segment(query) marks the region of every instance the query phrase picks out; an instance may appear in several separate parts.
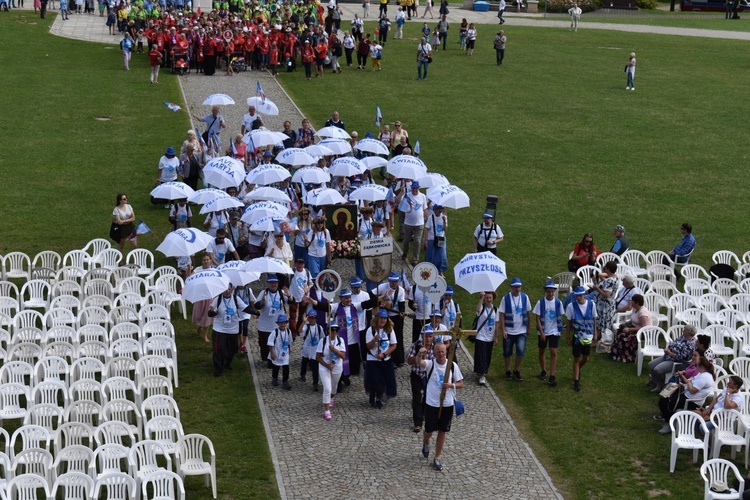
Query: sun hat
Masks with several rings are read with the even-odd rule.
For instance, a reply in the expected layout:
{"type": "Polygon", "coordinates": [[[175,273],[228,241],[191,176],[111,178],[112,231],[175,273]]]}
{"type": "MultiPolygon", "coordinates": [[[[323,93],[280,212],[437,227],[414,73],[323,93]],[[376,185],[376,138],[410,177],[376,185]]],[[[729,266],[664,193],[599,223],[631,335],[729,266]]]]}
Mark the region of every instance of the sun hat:
{"type": "Polygon", "coordinates": [[[522,281],[520,280],[521,279],[516,277],[512,279],[510,285],[512,287],[518,287],[522,286],[522,281]]]}
{"type": "Polygon", "coordinates": [[[279,280],[276,274],[269,274],[267,278],[267,283],[279,282],[279,280]]]}
{"type": "Polygon", "coordinates": [[[277,319],[276,322],[277,324],[284,323],[288,323],[289,321],[288,317],[286,315],[282,314],[280,314],[277,319]]]}
{"type": "Polygon", "coordinates": [[[579,285],[575,287],[574,291],[573,291],[575,296],[580,296],[585,295],[586,291],[584,287],[579,285]]]}
{"type": "Polygon", "coordinates": [[[388,318],[388,311],[387,311],[384,309],[380,309],[378,313],[378,317],[381,318],[388,318]]]}

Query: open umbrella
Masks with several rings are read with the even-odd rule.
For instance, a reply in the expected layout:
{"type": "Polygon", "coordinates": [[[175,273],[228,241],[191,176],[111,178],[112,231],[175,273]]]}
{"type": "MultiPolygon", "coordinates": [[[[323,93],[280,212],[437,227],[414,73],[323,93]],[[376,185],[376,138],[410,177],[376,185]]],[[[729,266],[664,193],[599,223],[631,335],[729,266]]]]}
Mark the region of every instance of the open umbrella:
{"type": "Polygon", "coordinates": [[[313,166],[314,167],[304,167],[297,170],[292,177],[292,182],[311,184],[321,184],[331,182],[331,176],[321,168],[313,166]]]}
{"type": "Polygon", "coordinates": [[[241,270],[247,262],[240,260],[233,260],[219,266],[215,269],[227,275],[233,285],[238,286],[236,285],[244,286],[258,280],[260,277],[260,273],[250,272],[241,270]]]}
{"type": "Polygon", "coordinates": [[[250,106],[250,105],[254,106],[259,113],[267,115],[274,116],[279,115],[279,110],[276,104],[271,101],[270,99],[258,97],[249,97],[247,100],[247,105],[250,106]]]}
{"type": "Polygon", "coordinates": [[[200,190],[195,191],[192,195],[188,197],[188,201],[192,203],[199,204],[204,204],[218,197],[230,197],[226,192],[219,189],[213,188],[205,188],[200,190]]]}
{"type": "Polygon", "coordinates": [[[288,207],[272,201],[261,201],[247,206],[240,220],[248,224],[252,224],[263,217],[274,216],[285,218],[289,211],[288,207]]]}
{"type": "Polygon", "coordinates": [[[275,145],[281,143],[288,138],[284,133],[262,129],[258,129],[248,132],[243,136],[242,141],[246,144],[252,144],[256,148],[275,145]]]}
{"type": "Polygon", "coordinates": [[[269,187],[259,187],[247,194],[244,199],[252,201],[260,200],[280,202],[283,203],[290,203],[291,200],[287,194],[275,188],[269,187]]]}
{"type": "Polygon", "coordinates": [[[321,138],[347,139],[351,139],[351,136],[344,130],[334,126],[330,126],[319,129],[314,135],[321,138]]]}
{"type": "Polygon", "coordinates": [[[313,165],[317,162],[315,158],[310,155],[304,150],[300,148],[290,148],[281,151],[276,157],[277,161],[282,164],[296,166],[302,166],[313,165]]]}
{"type": "Polygon", "coordinates": [[[227,105],[235,105],[235,101],[228,95],[224,94],[212,94],[205,99],[203,103],[204,106],[227,105]]]}
{"type": "Polygon", "coordinates": [[[494,291],[507,279],[505,262],[500,259],[489,251],[478,253],[471,253],[466,255],[454,266],[455,284],[465,289],[470,293],[479,293],[485,291],[494,291]]]}
{"type": "Polygon", "coordinates": [[[194,303],[201,300],[212,299],[226,291],[230,283],[229,276],[215,269],[202,269],[186,279],[182,292],[183,299],[194,303]]]}
{"type": "Polygon", "coordinates": [[[168,234],[160,245],[155,249],[168,257],[184,257],[193,255],[203,250],[205,250],[212,238],[211,236],[204,232],[194,228],[181,228],[168,234]]]}
{"type": "Polygon", "coordinates": [[[206,203],[201,209],[199,213],[203,214],[236,208],[244,206],[238,199],[228,196],[226,197],[218,197],[206,203]]]}
{"type": "Polygon", "coordinates": [[[365,166],[369,170],[373,170],[373,169],[382,167],[387,165],[387,160],[381,157],[377,156],[370,156],[360,160],[365,166]]]}
{"type": "Polygon", "coordinates": [[[355,149],[359,150],[359,151],[372,153],[378,155],[388,155],[389,151],[388,147],[382,141],[375,139],[369,138],[365,138],[357,142],[355,149]]]}
{"type": "Polygon", "coordinates": [[[233,158],[226,156],[210,159],[203,169],[205,182],[223,189],[230,187],[236,187],[240,185],[245,176],[244,166],[242,162],[233,158]]]}
{"type": "Polygon", "coordinates": [[[337,176],[350,177],[362,174],[365,172],[365,167],[360,161],[352,157],[341,157],[343,158],[338,158],[332,162],[329,168],[329,174],[333,176],[337,176]]]}
{"type": "Polygon", "coordinates": [[[314,157],[325,156],[329,156],[335,154],[332,150],[328,148],[323,145],[318,144],[315,144],[302,148],[309,154],[314,157]]]}
{"type": "Polygon", "coordinates": [[[353,150],[350,143],[344,140],[340,139],[330,138],[332,139],[325,139],[318,143],[318,144],[323,146],[333,151],[333,154],[340,155],[348,154],[353,150]]]}
{"type": "Polygon", "coordinates": [[[422,177],[417,179],[417,180],[422,188],[432,188],[438,186],[444,186],[450,184],[448,180],[443,174],[435,173],[428,173],[422,177]]]}
{"type": "Polygon", "coordinates": [[[453,185],[448,185],[446,186],[438,186],[428,190],[427,197],[436,204],[453,209],[458,209],[465,208],[470,206],[470,201],[468,195],[461,189],[453,185]]]}
{"type": "Polygon", "coordinates": [[[277,164],[262,164],[253,169],[246,177],[246,181],[251,184],[262,185],[271,184],[285,180],[291,177],[291,175],[287,169],[277,164]]]}
{"type": "Polygon", "coordinates": [[[363,186],[353,191],[349,195],[349,201],[356,201],[365,200],[368,201],[376,201],[385,200],[388,194],[388,189],[380,185],[372,184],[363,186]]]}
{"type": "Polygon", "coordinates": [[[308,192],[306,198],[306,203],[316,206],[333,205],[346,203],[346,201],[340,193],[334,189],[328,188],[318,188],[308,192]]]}
{"type": "Polygon", "coordinates": [[[427,172],[427,168],[422,161],[415,157],[407,155],[397,155],[387,162],[387,172],[393,175],[397,178],[409,179],[414,180],[425,176],[427,172]]]}
{"type": "Polygon", "coordinates": [[[194,190],[189,186],[183,182],[166,182],[155,187],[150,193],[154,198],[171,200],[187,198],[194,193],[194,190]]]}
{"type": "Polygon", "coordinates": [[[277,224],[274,223],[284,220],[287,220],[286,217],[272,216],[268,216],[256,220],[255,222],[250,225],[250,230],[255,232],[261,231],[272,232],[276,230],[277,224]]]}
{"type": "Polygon", "coordinates": [[[285,274],[289,275],[294,273],[291,267],[282,260],[270,257],[258,257],[247,262],[243,268],[243,270],[249,272],[279,274],[285,274]]]}

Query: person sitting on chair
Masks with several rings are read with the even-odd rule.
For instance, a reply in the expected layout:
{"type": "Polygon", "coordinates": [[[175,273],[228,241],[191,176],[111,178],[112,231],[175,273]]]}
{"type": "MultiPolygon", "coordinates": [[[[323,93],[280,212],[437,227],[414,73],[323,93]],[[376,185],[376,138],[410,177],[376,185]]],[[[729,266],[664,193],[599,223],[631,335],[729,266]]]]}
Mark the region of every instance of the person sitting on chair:
{"type": "Polygon", "coordinates": [[[617,224],[614,229],[614,235],[616,239],[610,251],[610,252],[614,253],[619,256],[620,256],[628,250],[630,246],[628,238],[625,235],[625,228],[621,225],[617,224]]]}
{"type": "Polygon", "coordinates": [[[686,222],[681,225],[680,229],[683,237],[679,244],[672,249],[668,254],[673,261],[678,264],[687,264],[689,260],[691,252],[695,249],[696,245],[695,237],[692,234],[692,225],[686,222]]]}

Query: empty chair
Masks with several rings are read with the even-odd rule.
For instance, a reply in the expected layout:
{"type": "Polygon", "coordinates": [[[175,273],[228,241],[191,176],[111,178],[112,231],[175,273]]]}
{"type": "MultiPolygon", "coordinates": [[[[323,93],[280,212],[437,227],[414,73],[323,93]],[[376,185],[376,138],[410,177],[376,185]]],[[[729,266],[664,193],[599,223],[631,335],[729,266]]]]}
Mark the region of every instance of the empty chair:
{"type": "Polygon", "coordinates": [[[138,248],[130,251],[127,256],[126,260],[126,264],[135,264],[137,267],[137,274],[140,276],[149,276],[154,270],[154,255],[147,249],[138,248]]]}
{"type": "Polygon", "coordinates": [[[109,354],[110,358],[123,356],[132,358],[134,360],[138,360],[143,354],[143,347],[139,340],[127,338],[123,338],[113,342],[110,346],[109,354]]]}
{"type": "Polygon", "coordinates": [[[693,463],[697,461],[699,451],[703,450],[704,461],[708,459],[709,435],[710,434],[702,417],[691,411],[679,411],[670,418],[669,425],[672,431],[671,440],[670,472],[674,472],[677,458],[677,451],[680,449],[693,449],[693,463]],[[703,437],[698,439],[695,435],[698,426],[703,433],[703,437]]]}
{"type": "Polygon", "coordinates": [[[63,408],[54,404],[34,404],[28,411],[24,421],[24,425],[37,425],[44,428],[49,432],[53,438],[57,429],[63,422],[64,414],[63,408]]]}
{"type": "Polygon", "coordinates": [[[103,416],[105,421],[115,421],[127,426],[139,442],[142,438],[142,434],[143,424],[141,415],[137,405],[132,401],[121,399],[110,399],[103,407],[103,416]]]}
{"type": "Polygon", "coordinates": [[[175,340],[175,335],[174,328],[172,324],[169,320],[161,319],[156,319],[146,322],[141,329],[143,342],[150,337],[159,336],[165,336],[175,340]]]}
{"type": "Polygon", "coordinates": [[[578,279],[580,285],[585,288],[589,288],[593,283],[593,278],[599,271],[599,267],[587,265],[583,266],[576,271],[576,275],[578,279]]]}
{"type": "Polygon", "coordinates": [[[41,382],[37,382],[33,388],[31,394],[31,402],[34,404],[50,404],[63,407],[66,407],[69,401],[67,388],[65,384],[58,380],[49,379],[41,382]]]}
{"type": "Polygon", "coordinates": [[[603,270],[605,263],[612,261],[616,263],[620,262],[620,258],[617,254],[610,252],[601,252],[596,258],[596,266],[603,270]]]}
{"type": "Polygon", "coordinates": [[[627,266],[634,275],[638,277],[647,275],[648,269],[648,261],[645,254],[639,250],[629,249],[620,256],[621,261],[627,266]]]}
{"type": "Polygon", "coordinates": [[[80,472],[69,472],[57,477],[54,482],[50,498],[56,498],[60,490],[62,498],[69,499],[86,499],[90,498],[94,491],[94,481],[87,474],[80,472]]]}
{"type": "Polygon", "coordinates": [[[41,280],[46,282],[52,285],[56,278],[57,272],[51,268],[40,267],[36,268],[33,268],[31,272],[31,280],[41,280]]]}
{"type": "Polygon", "coordinates": [[[63,448],[77,445],[84,446],[92,450],[94,449],[93,428],[81,422],[65,422],[58,427],[54,438],[55,456],[58,456],[63,448]]]}
{"type": "Polygon", "coordinates": [[[10,361],[23,361],[33,366],[43,356],[43,350],[41,346],[35,343],[29,342],[21,342],[10,347],[6,358],[10,361]]]}
{"type": "Polygon", "coordinates": [[[113,306],[113,301],[108,296],[102,295],[94,294],[96,295],[89,295],[84,298],[82,302],[82,308],[90,307],[91,306],[100,307],[110,312],[113,306]]]}
{"type": "Polygon", "coordinates": [[[129,451],[129,460],[131,469],[130,474],[137,479],[137,483],[141,484],[144,479],[152,473],[165,470],[172,471],[172,461],[170,456],[161,444],[153,440],[143,440],[135,444],[129,451]]]}
{"type": "Polygon", "coordinates": [[[88,324],[80,327],[78,331],[79,342],[98,341],[107,344],[109,343],[109,339],[108,330],[98,324],[88,324]]]}
{"type": "MultiPolygon", "coordinates": [[[[6,317],[13,318],[20,310],[20,304],[16,299],[9,297],[0,296],[0,313],[6,317]]],[[[6,318],[0,326],[11,326],[12,323],[8,320],[6,318]]]]}
{"type": "Polygon", "coordinates": [[[720,295],[725,301],[729,302],[734,294],[739,292],[739,288],[737,283],[733,280],[725,278],[720,278],[713,281],[712,285],[716,293],[720,295]]]}
{"type": "Polygon", "coordinates": [[[750,357],[736,357],[729,362],[729,372],[738,376],[742,378],[744,382],[743,386],[746,384],[750,383],[750,357]]]}
{"type": "Polygon", "coordinates": [[[6,254],[3,260],[3,280],[14,279],[22,279],[27,280],[31,279],[31,261],[29,256],[22,252],[11,252],[6,254]]]}
{"type": "Polygon", "coordinates": [[[84,342],[81,342],[78,349],[78,354],[79,358],[85,357],[98,359],[103,365],[109,360],[108,347],[106,343],[99,341],[88,341],[84,342]]]}
{"type": "Polygon", "coordinates": [[[108,377],[102,384],[102,394],[105,401],[118,400],[116,399],[128,400],[140,403],[138,396],[138,389],[133,381],[124,377],[108,377]]]}
{"type": "Polygon", "coordinates": [[[645,255],[648,269],[656,265],[665,265],[669,267],[674,268],[674,264],[670,256],[665,252],[658,250],[654,250],[649,252],[645,255]]]}
{"type": "Polygon", "coordinates": [[[48,342],[43,350],[43,357],[52,356],[59,357],[66,360],[71,365],[76,358],[77,360],[78,352],[77,348],[72,343],[65,341],[56,341],[52,342],[48,342]]]}
{"type": "Polygon", "coordinates": [[[184,479],[185,476],[201,475],[205,477],[205,486],[208,487],[210,481],[212,488],[213,498],[217,498],[217,492],[215,454],[214,448],[210,439],[205,436],[198,434],[189,434],[182,437],[178,442],[178,450],[176,456],[177,463],[176,468],[179,475],[184,479]],[[208,460],[205,459],[204,449],[208,450],[208,460]]]}
{"type": "Polygon", "coordinates": [[[128,449],[120,444],[111,443],[109,444],[100,444],[94,451],[94,461],[92,464],[90,475],[98,479],[102,475],[119,472],[126,473],[129,471],[128,458],[128,449]]]}
{"type": "MultiPolygon", "coordinates": [[[[23,328],[17,329],[12,337],[9,348],[24,343],[30,343],[41,347],[46,344],[47,338],[46,332],[41,329],[32,327],[27,327],[23,328]]],[[[33,352],[28,354],[33,355],[33,352]]]]}
{"type": "Polygon", "coordinates": [[[112,283],[115,292],[118,293],[122,290],[120,287],[123,280],[127,278],[135,276],[135,272],[132,268],[128,267],[121,266],[116,269],[111,270],[110,280],[112,283]]]}
{"type": "Polygon", "coordinates": [[[133,323],[137,324],[139,321],[139,316],[137,310],[133,308],[126,306],[119,306],[115,307],[112,307],[110,311],[110,320],[112,325],[116,325],[122,323],[133,323]]]}
{"type": "Polygon", "coordinates": [[[133,292],[122,292],[113,300],[112,305],[113,308],[122,307],[127,307],[139,312],[143,304],[143,298],[140,294],[133,292]]]}
{"type": "Polygon", "coordinates": [[[109,269],[103,268],[95,268],[87,271],[84,275],[81,281],[81,285],[85,288],[88,283],[95,280],[100,280],[105,281],[111,284],[111,278],[113,271],[109,269]]]}
{"type": "Polygon", "coordinates": [[[0,283],[0,297],[5,297],[14,299],[18,302],[20,299],[20,292],[16,284],[10,281],[1,280],[0,283]]]}
{"type": "Polygon", "coordinates": [[[136,361],[128,357],[115,357],[110,359],[105,368],[107,377],[124,377],[133,380],[136,378],[136,361]]]}
{"type": "Polygon", "coordinates": [[[139,400],[142,401],[154,395],[167,395],[173,398],[173,388],[171,380],[166,377],[159,375],[152,375],[145,377],[139,381],[138,388],[138,392],[139,400]]]}
{"type": "Polygon", "coordinates": [[[128,474],[120,472],[113,472],[99,475],[96,479],[93,498],[99,498],[103,497],[109,500],[136,500],[137,496],[136,481],[128,474]]]}
{"type": "Polygon", "coordinates": [[[58,278],[52,286],[51,292],[53,297],[53,299],[62,295],[69,295],[73,296],[77,298],[81,296],[82,292],[82,288],[79,283],[73,280],[59,279],[59,273],[58,278]]]}
{"type": "Polygon", "coordinates": [[[177,303],[183,315],[183,318],[186,319],[186,304],[181,292],[184,286],[184,280],[179,275],[171,274],[166,274],[157,279],[156,284],[156,290],[167,292],[169,305],[177,303]]]}
{"type": "Polygon", "coordinates": [[[69,385],[70,367],[67,361],[63,358],[55,356],[45,356],[38,361],[34,368],[35,380],[37,383],[49,380],[61,382],[66,385],[69,385]]]}
{"type": "Polygon", "coordinates": [[[148,292],[148,282],[143,278],[134,276],[123,279],[120,285],[120,294],[129,292],[138,294],[139,298],[145,296],[148,292]]]}
{"type": "Polygon", "coordinates": [[[104,370],[104,363],[97,359],[85,358],[75,360],[71,365],[71,381],[86,379],[101,380],[104,370]]]}
{"type": "Polygon", "coordinates": [[[24,361],[16,360],[9,360],[0,367],[0,385],[8,383],[17,383],[28,387],[30,392],[31,387],[34,383],[34,365],[24,361]]]}
{"type": "Polygon", "coordinates": [[[704,311],[711,322],[716,322],[718,312],[729,307],[726,301],[717,293],[705,293],[697,299],[698,307],[704,311]]]}
{"type": "Polygon", "coordinates": [[[79,280],[85,274],[85,270],[88,266],[88,260],[90,256],[83,250],[72,250],[63,255],[62,267],[71,267],[80,269],[82,273],[78,276],[79,280]]]}
{"type": "Polygon", "coordinates": [[[173,378],[170,365],[164,357],[153,355],[145,355],[136,362],[136,384],[139,385],[146,377],[153,376],[161,376],[167,379],[171,388],[173,378]]]}
{"type": "Polygon", "coordinates": [[[153,355],[160,356],[166,359],[167,363],[174,375],[174,386],[179,388],[178,377],[177,348],[172,336],[155,335],[147,338],[144,340],[143,351],[145,355],[153,355]]]}
{"type": "Polygon", "coordinates": [[[13,321],[14,330],[17,330],[21,328],[32,327],[42,329],[44,329],[44,318],[42,314],[37,311],[31,310],[21,310],[14,316],[13,321]]]}
{"type": "Polygon", "coordinates": [[[144,306],[139,310],[140,320],[140,324],[142,328],[148,323],[155,320],[161,320],[169,322],[171,317],[169,310],[165,307],[157,304],[149,304],[144,306]]]}
{"type": "Polygon", "coordinates": [[[743,434],[741,414],[738,410],[723,409],[712,411],[711,418],[711,422],[714,426],[713,435],[713,445],[712,443],[713,458],[718,458],[723,445],[730,445],[732,459],[734,459],[738,448],[746,445],[746,441],[743,434]]]}
{"type": "Polygon", "coordinates": [[[669,283],[676,284],[676,277],[672,268],[668,266],[661,264],[654,264],[648,268],[648,279],[652,282],[661,280],[671,282],[669,283]]]}
{"type": "Polygon", "coordinates": [[[101,390],[101,383],[92,379],[81,379],[72,383],[69,390],[69,397],[71,401],[75,401],[90,400],[102,405],[104,401],[101,390]]]}
{"type": "Polygon", "coordinates": [[[172,274],[177,274],[177,270],[171,266],[160,266],[153,271],[146,279],[148,283],[149,289],[154,289],[156,286],[156,281],[161,277],[165,275],[172,274]]]}
{"type": "Polygon", "coordinates": [[[106,250],[111,248],[111,244],[108,240],[101,238],[90,240],[82,250],[86,254],[85,261],[90,269],[97,266],[96,265],[100,263],[102,253],[106,250]]]}
{"type": "Polygon", "coordinates": [[[180,420],[180,412],[176,402],[172,397],[164,395],[155,395],[144,400],[141,405],[141,415],[144,420],[148,420],[158,416],[169,416],[174,417],[180,420]]]}
{"type": "Polygon", "coordinates": [[[9,331],[3,328],[0,328],[0,361],[4,361],[7,357],[7,351],[9,347],[10,341],[10,336],[9,331]]]}
{"type": "MultiPolygon", "coordinates": [[[[110,299],[114,299],[114,292],[113,287],[109,279],[88,279],[83,285],[83,292],[86,297],[93,295],[103,295],[110,299]]],[[[95,272],[100,270],[94,270],[90,272],[95,272]]]]}
{"type": "Polygon", "coordinates": [[[58,283],[62,281],[66,281],[67,282],[71,281],[76,283],[82,278],[85,273],[85,269],[80,267],[72,266],[64,266],[58,270],[55,281],[58,283]]]}
{"type": "Polygon", "coordinates": [[[734,252],[727,250],[722,250],[714,253],[712,257],[714,264],[723,264],[728,265],[736,269],[740,267],[741,263],[740,259],[734,252]]]}
{"type": "Polygon", "coordinates": [[[146,439],[152,439],[158,441],[170,455],[174,455],[176,451],[179,439],[185,435],[181,423],[175,417],[163,416],[150,418],[145,424],[145,435],[146,439]]]}
{"type": "Polygon", "coordinates": [[[56,451],[53,467],[57,476],[68,473],[81,473],[88,474],[94,458],[93,450],[87,446],[81,445],[68,445],[56,451]]]}
{"type": "Polygon", "coordinates": [[[737,345],[735,338],[727,328],[721,325],[709,325],[700,333],[711,336],[710,349],[714,352],[715,356],[734,356],[737,345]],[[732,344],[731,347],[727,345],[728,342],[732,344]]]}
{"type": "Polygon", "coordinates": [[[697,300],[691,296],[685,293],[678,293],[673,295],[669,299],[669,303],[673,313],[673,321],[683,322],[682,313],[688,309],[697,307],[697,300]]]}
{"type": "Polygon", "coordinates": [[[729,299],[729,306],[733,309],[744,315],[747,317],[750,313],[750,294],[742,292],[734,295],[729,299]]]}
{"type": "Polygon", "coordinates": [[[39,268],[49,268],[55,271],[59,270],[61,266],[62,258],[56,251],[43,251],[37,254],[32,261],[31,265],[32,269],[39,268]]]}
{"type": "Polygon", "coordinates": [[[136,441],[135,437],[131,430],[130,426],[126,423],[117,421],[103,421],[94,431],[94,437],[97,447],[108,444],[119,444],[129,449],[136,441]]]}
{"type": "MultiPolygon", "coordinates": [[[[635,278],[634,283],[635,286],[640,289],[643,294],[647,293],[652,292],[652,283],[645,278],[635,278]]],[[[662,295],[667,301],[669,297],[662,295]]],[[[669,282],[664,282],[667,283],[669,282]]]]}
{"type": "Polygon", "coordinates": [[[688,308],[682,312],[680,320],[686,324],[690,324],[701,330],[710,324],[710,321],[706,315],[701,309],[695,308],[688,308]]]}
{"type": "Polygon", "coordinates": [[[44,309],[45,311],[48,309],[51,295],[51,286],[47,281],[41,280],[30,280],[23,284],[20,291],[21,298],[20,302],[24,309],[44,309]]]}
{"type": "Polygon", "coordinates": [[[118,323],[113,325],[110,331],[110,342],[114,342],[120,339],[129,339],[140,340],[141,336],[141,330],[138,324],[128,323],[118,323]]]}
{"type": "Polygon", "coordinates": [[[35,474],[24,474],[19,476],[14,477],[8,481],[6,489],[7,491],[7,498],[12,499],[35,500],[42,500],[50,498],[51,493],[49,487],[48,482],[45,478],[35,474]],[[39,490],[43,490],[40,497],[39,490]]]}
{"type": "Polygon", "coordinates": [[[109,328],[110,322],[109,314],[105,308],[94,306],[91,306],[82,308],[79,314],[79,324],[82,326],[89,324],[94,324],[102,326],[105,328],[109,328]]]}
{"type": "Polygon", "coordinates": [[[72,310],[64,308],[50,308],[44,316],[44,322],[47,329],[57,326],[65,326],[75,328],[78,326],[78,320],[76,315],[72,310]]]}
{"type": "Polygon", "coordinates": [[[700,298],[703,295],[709,293],[715,293],[714,288],[708,280],[700,278],[694,278],[686,280],[684,287],[684,291],[696,299],[700,298]]]}
{"type": "Polygon", "coordinates": [[[96,263],[96,266],[111,270],[113,270],[119,267],[122,261],[123,257],[122,253],[117,249],[112,248],[108,248],[100,253],[96,263]]]}
{"type": "Polygon", "coordinates": [[[6,489],[8,481],[13,477],[13,472],[10,465],[12,465],[8,456],[6,453],[0,451],[0,469],[2,470],[2,474],[0,474],[0,498],[5,498],[4,493],[6,489]]]}
{"type": "Polygon", "coordinates": [[[26,449],[38,448],[46,450],[50,450],[50,445],[51,437],[48,431],[44,427],[30,424],[21,426],[13,432],[8,449],[11,460],[15,461],[16,452],[26,449]]]}
{"type": "Polygon", "coordinates": [[[571,272],[562,272],[558,273],[551,277],[552,281],[558,285],[557,292],[559,296],[563,296],[568,294],[571,292],[573,283],[576,278],[575,274],[571,272]]]}
{"type": "Polygon", "coordinates": [[[730,499],[734,498],[741,499],[745,481],[744,477],[733,463],[724,459],[714,458],[704,462],[699,469],[704,482],[704,500],[715,499],[730,499]],[[719,493],[712,491],[712,487],[717,484],[725,484],[729,493],[719,493]],[[734,484],[729,479],[729,474],[730,470],[734,475],[735,478],[739,483],[737,490],[730,487],[734,484]]]}
{"type": "Polygon", "coordinates": [[[683,277],[686,281],[693,279],[701,279],[710,280],[711,276],[703,267],[695,264],[686,264],[681,268],[680,272],[683,277]]]}
{"type": "MultiPolygon", "coordinates": [[[[735,357],[750,357],[750,325],[743,325],[736,330],[734,334],[735,346],[735,357]]],[[[750,425],[748,426],[750,429],[750,425]]],[[[748,423],[750,424],[749,420],[748,423]]]]}
{"type": "Polygon", "coordinates": [[[743,314],[732,309],[724,309],[715,314],[715,322],[724,326],[732,332],[741,326],[747,324],[747,317],[743,314]]]}
{"type": "Polygon", "coordinates": [[[52,466],[54,459],[48,449],[33,447],[31,448],[25,448],[17,453],[13,459],[12,463],[13,475],[18,476],[29,474],[33,474],[43,478],[49,484],[54,481],[52,466]]]}
{"type": "Polygon", "coordinates": [[[185,500],[185,491],[183,482],[179,475],[173,472],[165,470],[160,470],[148,475],[144,478],[141,486],[142,496],[143,500],[152,499],[166,499],[185,500]],[[149,486],[152,491],[151,495],[148,494],[149,486]]]}
{"type": "Polygon", "coordinates": [[[660,295],[652,293],[646,293],[643,295],[644,301],[644,305],[649,312],[657,319],[656,323],[667,325],[671,322],[672,316],[672,311],[668,302],[660,295]]]}
{"type": "Polygon", "coordinates": [[[654,358],[664,355],[664,348],[669,342],[665,332],[657,326],[647,326],[639,329],[636,335],[638,347],[637,356],[637,375],[640,376],[642,371],[642,366],[644,357],[654,358]],[[660,347],[659,340],[663,341],[664,345],[660,347]]]}
{"type": "Polygon", "coordinates": [[[67,342],[73,345],[78,344],[78,335],[77,328],[70,326],[64,326],[55,325],[47,329],[47,344],[54,342],[67,342]]]}
{"type": "Polygon", "coordinates": [[[171,303],[172,297],[170,292],[156,289],[151,291],[144,297],[143,302],[144,306],[146,305],[155,304],[160,305],[169,310],[171,303]]]}

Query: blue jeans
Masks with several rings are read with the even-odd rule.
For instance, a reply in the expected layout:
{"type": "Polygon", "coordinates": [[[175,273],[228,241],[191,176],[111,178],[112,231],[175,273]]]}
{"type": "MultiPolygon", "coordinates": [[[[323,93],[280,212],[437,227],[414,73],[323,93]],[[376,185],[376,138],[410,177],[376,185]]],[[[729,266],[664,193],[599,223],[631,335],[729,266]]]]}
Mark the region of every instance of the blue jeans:
{"type": "Polygon", "coordinates": [[[429,64],[427,60],[419,60],[418,63],[418,79],[425,79],[427,78],[428,68],[428,64],[429,64]]]}
{"type": "Polygon", "coordinates": [[[299,246],[295,244],[294,247],[294,256],[295,260],[298,259],[303,259],[305,262],[305,267],[309,267],[308,264],[308,252],[307,248],[303,246],[299,246]]]}
{"type": "Polygon", "coordinates": [[[315,257],[308,255],[308,266],[312,279],[315,279],[320,272],[326,268],[326,257],[315,257]]]}
{"type": "Polygon", "coordinates": [[[634,82],[634,78],[632,73],[631,72],[627,72],[627,86],[633,88],[635,88],[634,82]]]}
{"type": "Polygon", "coordinates": [[[503,354],[504,358],[510,358],[513,354],[513,347],[515,344],[516,350],[516,358],[523,359],[525,354],[527,335],[525,334],[508,334],[508,338],[503,340],[503,354]]]}

